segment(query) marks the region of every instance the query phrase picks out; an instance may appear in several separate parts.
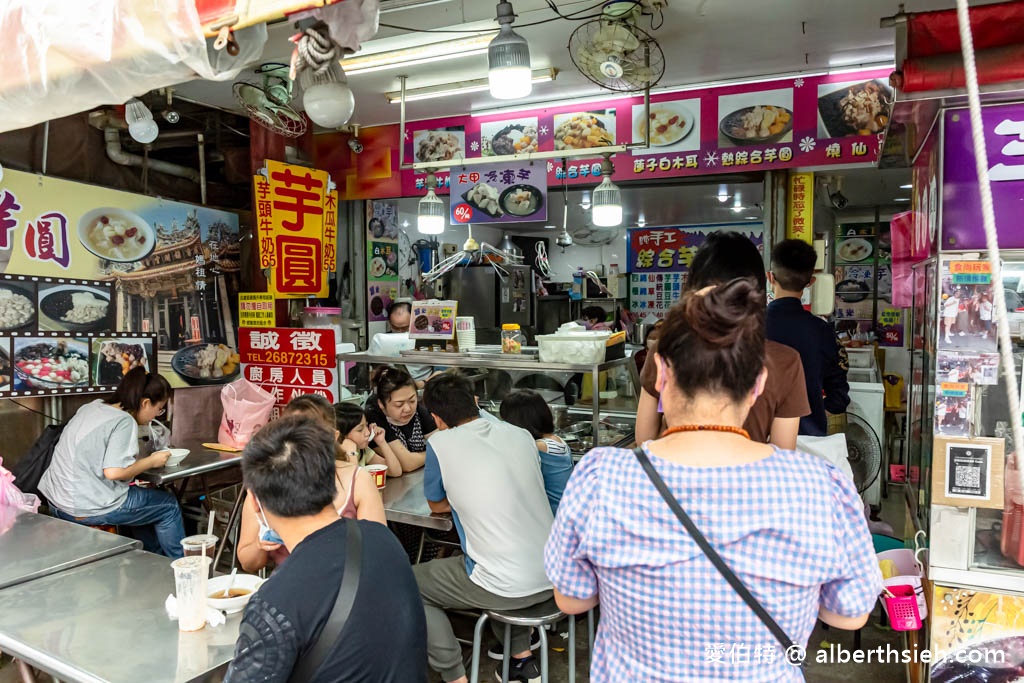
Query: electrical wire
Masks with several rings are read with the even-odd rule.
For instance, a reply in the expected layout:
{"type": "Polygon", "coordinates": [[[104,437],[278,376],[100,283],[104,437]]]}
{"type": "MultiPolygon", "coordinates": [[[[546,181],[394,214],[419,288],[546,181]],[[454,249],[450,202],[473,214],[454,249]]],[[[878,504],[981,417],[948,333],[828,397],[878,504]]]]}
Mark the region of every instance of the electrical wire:
{"type": "Polygon", "coordinates": [[[535,252],[536,256],[535,261],[535,267],[544,280],[548,279],[551,275],[550,265],[544,241],[537,241],[535,244],[535,252]]]}
{"type": "Polygon", "coordinates": [[[7,399],[12,403],[17,406],[23,409],[36,414],[44,417],[56,423],[57,422],[61,422],[56,418],[45,413],[34,409],[13,399],[7,399]]]}
{"type": "MultiPolygon", "coordinates": [[[[512,25],[516,29],[527,28],[546,24],[561,20],[582,21],[603,17],[603,12],[581,16],[585,12],[590,12],[605,5],[604,1],[564,16],[550,0],[546,0],[546,4],[556,13],[556,17],[525,23],[512,25]]],[[[380,22],[378,26],[414,33],[463,34],[478,34],[488,29],[465,30],[453,29],[423,29],[380,22]]],[[[634,6],[640,5],[640,0],[633,0],[634,6]]]]}
{"type": "Polygon", "coordinates": [[[1014,451],[1016,455],[1018,477],[1024,478],[1024,468],[1021,464],[1021,459],[1024,455],[1024,429],[1022,425],[1020,399],[1004,291],[1002,284],[1002,270],[988,164],[988,158],[983,124],[972,31],[967,0],[957,0],[956,4],[968,97],[970,117],[984,229],[993,284],[994,306],[998,319],[997,330],[1001,363],[1006,384],[1014,451]]]}

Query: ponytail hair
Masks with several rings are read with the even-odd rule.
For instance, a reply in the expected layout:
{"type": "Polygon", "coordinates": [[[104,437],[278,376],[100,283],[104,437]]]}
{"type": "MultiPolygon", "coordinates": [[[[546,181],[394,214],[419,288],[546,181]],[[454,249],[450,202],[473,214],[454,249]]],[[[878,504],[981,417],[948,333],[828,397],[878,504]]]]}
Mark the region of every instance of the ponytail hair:
{"type": "Polygon", "coordinates": [[[765,317],[764,294],[754,278],[737,278],[720,285],[686,293],[680,304],[671,310],[658,334],[656,352],[669,365],[669,371],[683,395],[691,399],[699,392],[724,393],[737,403],[751,392],[764,366],[765,354],[765,317]]]}
{"type": "Polygon", "coordinates": [[[384,365],[374,369],[371,375],[371,382],[377,399],[382,405],[386,405],[393,393],[407,386],[416,387],[416,382],[408,372],[401,368],[384,365]]]}
{"type": "Polygon", "coordinates": [[[112,398],[107,401],[111,404],[118,404],[126,411],[132,415],[136,415],[144,399],[148,399],[153,404],[169,401],[171,394],[171,385],[161,374],[148,372],[142,367],[136,367],[128,372],[121,380],[112,398]]]}

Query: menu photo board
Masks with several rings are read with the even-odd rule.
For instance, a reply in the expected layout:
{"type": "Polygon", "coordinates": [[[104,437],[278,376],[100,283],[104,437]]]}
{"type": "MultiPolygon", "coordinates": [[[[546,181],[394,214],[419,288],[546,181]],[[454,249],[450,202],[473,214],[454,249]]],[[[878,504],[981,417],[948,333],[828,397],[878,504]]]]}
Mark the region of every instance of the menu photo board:
{"type": "Polygon", "coordinates": [[[335,330],[326,328],[305,329],[301,328],[248,328],[240,333],[240,357],[243,377],[275,396],[274,417],[279,416],[282,408],[295,397],[307,394],[317,394],[334,403],[340,400],[337,367],[335,330]]]}
{"type": "Polygon", "coordinates": [[[513,162],[492,166],[480,166],[452,170],[451,203],[451,219],[453,223],[508,223],[545,221],[547,216],[546,196],[547,192],[547,178],[546,165],[541,162],[513,162]]]}
{"type": "Polygon", "coordinates": [[[400,283],[399,272],[399,244],[398,203],[393,200],[379,200],[366,203],[366,215],[367,229],[366,233],[367,311],[368,322],[382,322],[387,320],[389,307],[399,296],[400,283]]]}

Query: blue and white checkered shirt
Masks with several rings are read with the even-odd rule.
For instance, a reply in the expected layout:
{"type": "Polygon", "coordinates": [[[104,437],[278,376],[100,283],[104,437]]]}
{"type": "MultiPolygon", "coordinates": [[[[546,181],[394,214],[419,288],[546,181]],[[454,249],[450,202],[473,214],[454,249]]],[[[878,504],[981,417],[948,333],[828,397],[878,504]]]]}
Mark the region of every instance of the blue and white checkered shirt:
{"type": "MultiPolygon", "coordinates": [[[[801,670],[788,664],[778,642],[700,550],[656,490],[630,450],[601,448],[591,451],[576,467],[564,493],[545,553],[547,574],[560,593],[577,599],[599,596],[601,619],[591,667],[591,682],[692,683],[698,681],[803,681],[801,670]]],[[[652,456],[656,470],[711,544],[793,641],[804,647],[816,622],[819,605],[843,616],[858,616],[870,611],[883,587],[861,501],[852,482],[837,469],[817,456],[777,449],[768,458],[744,465],[719,467],[691,467],[652,456]]]]}

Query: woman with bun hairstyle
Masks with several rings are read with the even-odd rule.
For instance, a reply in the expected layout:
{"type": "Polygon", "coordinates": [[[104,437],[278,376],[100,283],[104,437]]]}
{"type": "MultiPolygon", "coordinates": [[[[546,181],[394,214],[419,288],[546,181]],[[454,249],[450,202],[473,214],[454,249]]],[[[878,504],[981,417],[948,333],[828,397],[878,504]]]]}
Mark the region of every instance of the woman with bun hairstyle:
{"type": "MultiPolygon", "coordinates": [[[[338,441],[340,436],[335,426],[335,409],[327,399],[319,395],[307,394],[292,399],[284,409],[283,415],[299,415],[328,427],[334,431],[336,442],[336,469],[334,506],[340,517],[373,521],[386,525],[385,513],[382,499],[371,476],[359,467],[358,463],[348,458],[338,441]]],[[[271,562],[278,566],[287,558],[289,553],[276,534],[267,524],[251,499],[247,497],[243,505],[237,557],[244,570],[248,572],[257,572],[271,562]]]]}
{"type": "Polygon", "coordinates": [[[139,458],[138,425],[146,425],[164,413],[171,394],[171,387],[164,377],[138,366],[124,376],[112,397],[106,400],[98,399],[81,407],[66,425],[55,448],[50,465],[41,478],[39,489],[48,501],[52,514],[59,518],[91,526],[108,525],[131,527],[147,551],[160,553],[173,558],[182,557],[181,541],[185,535],[180,507],[174,496],[165,490],[128,485],[142,472],[165,466],[170,454],[166,449],[139,458]]]}
{"type": "MultiPolygon", "coordinates": [[[[707,541],[792,642],[805,647],[817,619],[837,628],[856,629],[865,623],[883,586],[857,487],[843,473],[823,458],[752,441],[742,427],[766,380],[763,293],[753,280],[736,279],[687,294],[667,318],[652,356],[668,428],[658,438],[640,446],[655,471],[707,541]]],[[[637,453],[626,449],[596,448],[577,464],[566,488],[545,551],[546,567],[560,610],[575,615],[601,604],[601,620],[591,664],[591,682],[641,680],[657,683],[687,680],[803,682],[801,669],[788,663],[779,640],[743,601],[686,530],[648,476],[637,453]],[[709,657],[713,643],[742,643],[751,657],[709,657]]]]}
{"type": "MultiPolygon", "coordinates": [[[[384,429],[383,440],[398,460],[404,473],[424,467],[426,453],[426,441],[437,429],[435,421],[418,399],[416,382],[406,370],[389,366],[378,366],[371,374],[371,383],[375,394],[368,403],[366,419],[384,429]]],[[[386,459],[382,446],[375,445],[373,450],[386,459]]]]}

